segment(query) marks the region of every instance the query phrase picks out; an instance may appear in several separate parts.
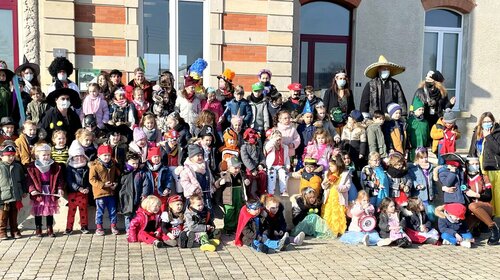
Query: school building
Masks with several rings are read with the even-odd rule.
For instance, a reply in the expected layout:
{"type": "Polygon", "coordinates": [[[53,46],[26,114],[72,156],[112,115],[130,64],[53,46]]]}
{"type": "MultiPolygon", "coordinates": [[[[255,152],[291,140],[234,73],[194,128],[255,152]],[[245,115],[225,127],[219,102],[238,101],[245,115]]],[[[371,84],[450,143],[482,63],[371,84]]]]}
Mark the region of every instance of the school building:
{"type": "MultiPolygon", "coordinates": [[[[500,40],[500,17],[500,1],[492,0],[236,0],[1,0],[0,5],[0,26],[7,27],[0,30],[0,55],[12,69],[20,64],[25,54],[31,62],[39,63],[42,69],[46,69],[54,57],[54,52],[66,55],[74,64],[76,71],[94,69],[110,70],[116,68],[128,73],[124,79],[130,79],[132,70],[141,64],[145,66],[147,77],[153,81],[161,70],[170,70],[180,83],[187,66],[199,57],[203,57],[209,64],[204,73],[205,85],[216,86],[216,76],[228,67],[236,72],[235,83],[244,85],[247,91],[256,80],[256,73],[262,68],[272,69],[272,81],[278,89],[286,92],[286,87],[292,80],[314,86],[317,90],[329,88],[334,71],[344,68],[348,71],[357,106],[363,88],[368,79],[363,75],[364,69],[382,54],[390,61],[406,67],[406,71],[397,76],[410,103],[418,84],[429,70],[438,69],[444,74],[449,95],[458,97],[455,109],[460,115],[459,125],[465,136],[459,142],[459,148],[466,148],[474,125],[481,113],[488,110],[499,116],[495,104],[500,101],[496,77],[500,57],[497,50],[500,40]]],[[[51,79],[47,72],[42,72],[42,84],[49,84],[51,79]]],[[[74,74],[70,79],[77,80],[74,74]]]]}

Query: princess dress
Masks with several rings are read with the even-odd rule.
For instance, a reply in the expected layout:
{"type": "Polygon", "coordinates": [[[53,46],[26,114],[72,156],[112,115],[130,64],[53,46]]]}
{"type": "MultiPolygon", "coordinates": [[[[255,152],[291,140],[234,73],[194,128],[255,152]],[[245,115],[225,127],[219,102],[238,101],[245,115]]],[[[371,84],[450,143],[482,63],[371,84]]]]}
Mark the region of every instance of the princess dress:
{"type": "Polygon", "coordinates": [[[326,201],[321,210],[321,216],[326,222],[333,233],[335,237],[341,235],[346,231],[347,226],[346,217],[346,206],[339,204],[339,193],[337,189],[339,185],[340,181],[340,177],[333,174],[328,177],[330,183],[329,192],[325,193],[326,197],[326,201]]]}

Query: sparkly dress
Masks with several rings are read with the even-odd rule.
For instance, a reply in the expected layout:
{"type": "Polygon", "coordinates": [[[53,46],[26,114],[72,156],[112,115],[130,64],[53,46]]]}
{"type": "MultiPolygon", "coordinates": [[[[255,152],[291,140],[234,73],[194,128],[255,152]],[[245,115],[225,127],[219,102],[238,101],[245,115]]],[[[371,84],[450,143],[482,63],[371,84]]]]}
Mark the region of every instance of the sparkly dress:
{"type": "Polygon", "coordinates": [[[340,176],[333,174],[328,177],[330,183],[329,192],[328,196],[321,210],[321,216],[326,222],[330,229],[336,236],[341,235],[345,232],[347,227],[346,216],[346,206],[339,204],[339,195],[338,188],[340,181],[340,176]]]}
{"type": "Polygon", "coordinates": [[[46,194],[51,194],[50,189],[50,170],[41,174],[42,194],[38,199],[31,200],[31,214],[35,216],[52,216],[55,214],[59,213],[58,201],[57,197],[46,194]]]}

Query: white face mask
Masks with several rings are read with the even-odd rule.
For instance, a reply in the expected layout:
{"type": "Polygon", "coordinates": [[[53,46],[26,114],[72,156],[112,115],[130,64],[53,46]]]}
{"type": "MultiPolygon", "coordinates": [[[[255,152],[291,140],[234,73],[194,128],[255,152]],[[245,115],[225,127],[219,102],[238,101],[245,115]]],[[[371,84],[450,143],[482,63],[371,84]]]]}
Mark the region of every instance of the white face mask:
{"type": "Polygon", "coordinates": [[[336,80],[336,82],[339,88],[343,88],[346,84],[346,80],[336,80]]]}
{"type": "Polygon", "coordinates": [[[32,74],[25,74],[24,77],[25,80],[29,82],[31,82],[33,78],[34,75],[32,74]]]}
{"type": "Polygon", "coordinates": [[[58,80],[63,81],[65,81],[67,79],[67,75],[63,73],[58,73],[57,76],[58,80]]]}
{"type": "Polygon", "coordinates": [[[70,101],[68,100],[62,100],[64,101],[60,101],[60,107],[64,109],[68,109],[71,105],[70,101]]]}
{"type": "Polygon", "coordinates": [[[388,70],[384,70],[380,72],[380,77],[385,80],[386,79],[389,77],[390,73],[390,71],[388,70]]]}

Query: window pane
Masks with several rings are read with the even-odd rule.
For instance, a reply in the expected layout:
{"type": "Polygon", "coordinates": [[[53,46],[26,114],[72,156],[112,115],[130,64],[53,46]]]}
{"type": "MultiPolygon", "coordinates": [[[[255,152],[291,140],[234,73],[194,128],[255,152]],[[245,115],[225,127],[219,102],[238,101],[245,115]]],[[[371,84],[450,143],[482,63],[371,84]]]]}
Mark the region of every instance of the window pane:
{"type": "Polygon", "coordinates": [[[170,68],[169,61],[169,0],[145,0],[143,5],[144,9],[143,36],[144,48],[145,72],[146,78],[155,80],[161,72],[170,68]]]}
{"type": "Polygon", "coordinates": [[[337,71],[346,67],[347,48],[347,44],[337,43],[315,43],[314,76],[314,86],[315,90],[329,88],[331,85],[333,74],[337,71]]]}
{"type": "Polygon", "coordinates": [[[422,77],[425,77],[428,71],[431,70],[436,70],[437,52],[438,37],[438,33],[429,32],[425,32],[424,39],[424,51],[423,62],[422,77]]]}
{"type": "Polygon", "coordinates": [[[301,54],[300,67],[300,82],[302,85],[306,85],[307,83],[307,77],[308,57],[308,42],[301,42],[301,49],[300,56],[301,54]]]}
{"type": "Polygon", "coordinates": [[[440,9],[438,10],[432,10],[426,13],[425,22],[425,26],[446,27],[452,27],[459,28],[463,25],[461,24],[462,20],[462,16],[455,12],[447,10],[440,9]]]}
{"type": "Polygon", "coordinates": [[[339,5],[326,2],[314,2],[301,6],[300,21],[300,30],[301,34],[312,34],[331,35],[348,36],[350,28],[350,14],[349,10],[339,5]]]}
{"type": "Polygon", "coordinates": [[[203,58],[203,2],[189,2],[179,1],[179,53],[179,83],[183,83],[183,77],[186,72],[186,68],[194,62],[198,58],[203,58]]]}
{"type": "Polygon", "coordinates": [[[6,62],[9,69],[13,70],[14,66],[14,54],[13,27],[13,15],[11,10],[6,10],[0,9],[0,26],[3,26],[0,29],[0,58],[6,62]]]}
{"type": "Polygon", "coordinates": [[[443,43],[443,56],[442,69],[442,73],[445,78],[445,88],[455,88],[456,86],[457,57],[458,45],[458,34],[445,33],[443,43]]]}

